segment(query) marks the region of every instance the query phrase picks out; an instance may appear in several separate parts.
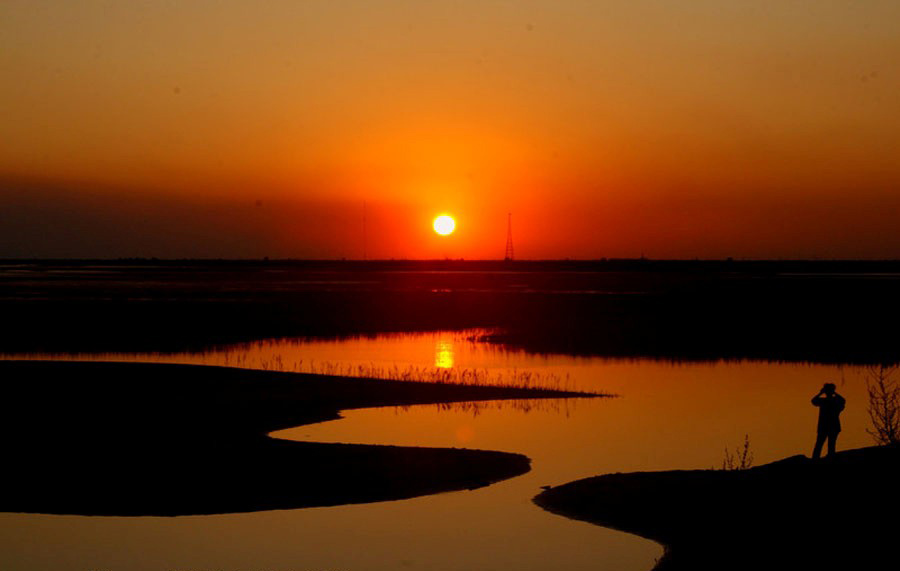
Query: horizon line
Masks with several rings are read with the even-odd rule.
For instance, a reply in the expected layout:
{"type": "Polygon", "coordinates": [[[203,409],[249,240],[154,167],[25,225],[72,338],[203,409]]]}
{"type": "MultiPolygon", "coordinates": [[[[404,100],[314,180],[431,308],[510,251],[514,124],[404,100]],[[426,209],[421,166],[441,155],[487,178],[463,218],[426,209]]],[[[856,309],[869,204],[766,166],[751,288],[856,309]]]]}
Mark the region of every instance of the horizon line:
{"type": "Polygon", "coordinates": [[[286,262],[343,263],[373,264],[384,263],[495,263],[512,265],[524,263],[594,263],[629,262],[700,263],[900,263],[900,258],[823,258],[819,257],[801,258],[766,258],[744,257],[706,258],[653,258],[645,256],[635,257],[561,258],[520,258],[514,259],[492,258],[335,258],[247,257],[189,257],[122,256],[118,257],[0,257],[0,264],[38,262],[227,262],[281,263],[286,262]]]}

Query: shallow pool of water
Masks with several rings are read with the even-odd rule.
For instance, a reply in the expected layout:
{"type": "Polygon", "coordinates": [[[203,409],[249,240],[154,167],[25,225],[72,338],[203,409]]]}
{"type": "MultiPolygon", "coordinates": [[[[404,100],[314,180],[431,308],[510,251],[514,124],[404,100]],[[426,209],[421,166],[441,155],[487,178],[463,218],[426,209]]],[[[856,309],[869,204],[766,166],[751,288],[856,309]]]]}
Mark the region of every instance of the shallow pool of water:
{"type": "Polygon", "coordinates": [[[662,549],[648,540],[549,514],[530,503],[541,487],[607,472],[721,467],[726,447],[734,451],[748,435],[756,465],[794,454],[808,454],[814,439],[816,411],[808,402],[824,381],[834,381],[848,402],[839,449],[868,445],[865,386],[861,370],[833,366],[754,362],[684,363],[529,355],[479,341],[480,331],[379,336],[338,341],[271,340],[199,353],[169,354],[70,355],[66,358],[201,363],[273,369],[342,373],[405,372],[411,376],[476,374],[479,381],[528,382],[616,393],[617,398],[348,410],[342,420],[278,431],[275,437],[314,441],[480,448],[524,453],[534,460],[531,473],[478,490],[375,504],[215,516],[168,518],[114,518],[0,514],[0,565],[12,569],[102,569],[258,570],[279,571],[423,569],[435,570],[584,569],[644,570],[650,568],[662,549]]]}

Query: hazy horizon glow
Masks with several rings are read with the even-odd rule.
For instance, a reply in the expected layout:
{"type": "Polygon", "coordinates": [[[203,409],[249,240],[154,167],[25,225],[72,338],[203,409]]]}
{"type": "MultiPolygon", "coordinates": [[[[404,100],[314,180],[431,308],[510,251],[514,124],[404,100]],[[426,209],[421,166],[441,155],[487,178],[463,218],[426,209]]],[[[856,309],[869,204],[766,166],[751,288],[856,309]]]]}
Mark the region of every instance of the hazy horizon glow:
{"type": "Polygon", "coordinates": [[[900,258],[900,231],[894,221],[900,209],[900,33],[900,5],[894,2],[695,2],[685,5],[643,1],[283,2],[256,3],[225,0],[184,3],[6,2],[0,7],[0,63],[5,79],[0,101],[4,113],[0,152],[0,257],[250,257],[371,258],[502,258],[508,212],[512,212],[517,256],[524,258],[677,257],[900,258]],[[453,211],[464,224],[447,240],[430,230],[434,212],[453,211]]]}

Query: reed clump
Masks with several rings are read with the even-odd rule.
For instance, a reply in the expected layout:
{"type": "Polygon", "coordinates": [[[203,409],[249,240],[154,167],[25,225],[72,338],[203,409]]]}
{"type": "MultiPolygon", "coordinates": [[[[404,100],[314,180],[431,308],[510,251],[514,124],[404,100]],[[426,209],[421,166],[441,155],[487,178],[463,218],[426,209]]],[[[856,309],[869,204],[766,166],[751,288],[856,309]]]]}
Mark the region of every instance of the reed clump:
{"type": "Polygon", "coordinates": [[[415,365],[381,365],[373,363],[347,363],[327,361],[299,360],[288,365],[279,358],[261,359],[258,367],[266,370],[315,374],[319,375],[367,378],[382,380],[475,386],[485,386],[577,392],[569,374],[563,375],[525,370],[490,370],[485,368],[443,367],[434,367],[415,365]]]}
{"type": "Polygon", "coordinates": [[[249,356],[244,351],[233,354],[226,353],[219,355],[218,362],[224,366],[259,369],[269,371],[287,372],[396,381],[462,385],[467,386],[492,387],[579,392],[594,395],[598,393],[578,390],[570,374],[560,374],[523,369],[494,369],[467,367],[445,367],[433,366],[366,363],[352,363],[335,361],[299,359],[288,361],[278,354],[267,356],[249,356]]]}
{"type": "Polygon", "coordinates": [[[744,441],[741,447],[737,447],[733,453],[726,447],[724,452],[724,456],[721,469],[727,471],[745,470],[750,469],[753,465],[754,459],[750,444],[749,435],[745,435],[744,441]]]}

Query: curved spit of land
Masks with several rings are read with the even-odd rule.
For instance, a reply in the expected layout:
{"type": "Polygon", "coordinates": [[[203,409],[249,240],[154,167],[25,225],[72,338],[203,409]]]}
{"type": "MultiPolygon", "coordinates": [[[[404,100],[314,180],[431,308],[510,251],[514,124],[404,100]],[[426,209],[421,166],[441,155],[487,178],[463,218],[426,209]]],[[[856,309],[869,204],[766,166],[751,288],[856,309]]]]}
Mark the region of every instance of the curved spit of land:
{"type": "Polygon", "coordinates": [[[900,475],[900,448],[893,446],[850,450],[816,462],[800,455],[751,469],[734,471],[704,470],[608,474],[580,480],[546,490],[535,498],[535,503],[551,512],[642,536],[663,544],[667,551],[656,567],[656,571],[731,569],[783,569],[787,570],[874,569],[896,567],[896,518],[900,504],[896,490],[900,475]]]}
{"type": "Polygon", "coordinates": [[[0,511],[95,515],[179,515],[224,513],[334,505],[406,498],[427,494],[478,487],[528,472],[530,459],[520,454],[476,450],[293,442],[268,437],[275,430],[341,418],[339,411],[353,408],[511,399],[538,399],[597,396],[556,390],[390,381],[185,365],[79,362],[0,361],[0,375],[3,379],[2,449],[5,455],[5,485],[0,492],[0,511]]]}

